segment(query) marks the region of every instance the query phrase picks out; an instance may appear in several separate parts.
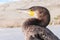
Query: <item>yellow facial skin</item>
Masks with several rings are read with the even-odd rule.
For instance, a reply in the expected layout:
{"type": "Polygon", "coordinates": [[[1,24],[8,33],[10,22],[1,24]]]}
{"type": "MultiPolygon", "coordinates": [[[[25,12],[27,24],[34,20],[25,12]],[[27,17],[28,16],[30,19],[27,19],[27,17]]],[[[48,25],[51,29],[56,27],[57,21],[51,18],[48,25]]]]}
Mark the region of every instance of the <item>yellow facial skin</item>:
{"type": "Polygon", "coordinates": [[[34,11],[30,10],[29,9],[29,14],[30,16],[34,16],[34,11]]]}

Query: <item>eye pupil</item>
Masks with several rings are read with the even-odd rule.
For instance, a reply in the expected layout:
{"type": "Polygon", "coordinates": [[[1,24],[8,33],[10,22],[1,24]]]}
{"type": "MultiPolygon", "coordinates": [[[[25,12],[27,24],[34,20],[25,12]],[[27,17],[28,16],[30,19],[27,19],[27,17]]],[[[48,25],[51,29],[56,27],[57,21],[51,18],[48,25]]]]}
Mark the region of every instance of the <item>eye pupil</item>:
{"type": "Polygon", "coordinates": [[[42,13],[41,11],[40,13],[42,13]]]}

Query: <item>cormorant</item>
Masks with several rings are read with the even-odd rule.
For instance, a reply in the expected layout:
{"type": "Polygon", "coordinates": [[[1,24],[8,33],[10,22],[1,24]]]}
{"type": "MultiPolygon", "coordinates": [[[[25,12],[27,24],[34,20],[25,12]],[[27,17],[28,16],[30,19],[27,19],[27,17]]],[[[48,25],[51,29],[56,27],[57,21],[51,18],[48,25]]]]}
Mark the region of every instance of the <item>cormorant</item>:
{"type": "MultiPolygon", "coordinates": [[[[25,35],[25,40],[59,40],[57,36],[53,34],[48,28],[46,28],[50,21],[50,13],[49,13],[49,10],[46,8],[41,6],[32,6],[32,7],[30,7],[29,9],[26,9],[25,11],[27,11],[27,14],[30,11],[33,12],[34,14],[36,14],[37,17],[36,18],[30,18],[28,19],[23,23],[22,28],[25,35]],[[28,11],[27,10],[28,10],[28,11]]],[[[23,9],[23,10],[25,10],[23,9]]]]}

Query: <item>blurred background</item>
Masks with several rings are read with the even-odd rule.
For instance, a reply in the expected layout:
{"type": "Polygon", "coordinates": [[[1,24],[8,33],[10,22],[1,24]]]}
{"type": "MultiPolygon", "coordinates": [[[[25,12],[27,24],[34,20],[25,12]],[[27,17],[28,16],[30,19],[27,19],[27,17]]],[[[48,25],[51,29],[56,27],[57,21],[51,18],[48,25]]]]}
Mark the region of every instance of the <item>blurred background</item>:
{"type": "Polygon", "coordinates": [[[51,19],[49,26],[50,25],[60,25],[60,0],[0,0],[0,27],[3,28],[7,28],[20,27],[24,20],[30,17],[29,15],[22,13],[16,9],[24,9],[28,8],[32,6],[41,6],[45,7],[50,11],[51,19]]]}
{"type": "Polygon", "coordinates": [[[20,27],[23,27],[21,26],[24,21],[28,18],[31,18],[31,16],[29,16],[29,15],[18,10],[16,9],[24,9],[29,8],[33,6],[41,6],[46,7],[49,11],[51,16],[51,20],[49,25],[46,27],[49,29],[60,39],[60,0],[0,0],[0,40],[24,40],[24,33],[23,35],[22,31],[20,27]]]}

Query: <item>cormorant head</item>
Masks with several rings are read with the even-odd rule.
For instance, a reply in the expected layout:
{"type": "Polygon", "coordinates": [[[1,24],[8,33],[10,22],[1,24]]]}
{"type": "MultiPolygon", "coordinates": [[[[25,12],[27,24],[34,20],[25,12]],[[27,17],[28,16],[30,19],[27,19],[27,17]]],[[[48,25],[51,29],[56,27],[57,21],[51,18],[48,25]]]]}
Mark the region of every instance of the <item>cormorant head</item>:
{"type": "Polygon", "coordinates": [[[38,6],[34,6],[28,9],[33,12],[34,12],[35,16],[40,19],[41,19],[47,15],[51,16],[50,15],[48,9],[44,7],[38,6]]]}
{"type": "Polygon", "coordinates": [[[47,26],[49,24],[50,20],[50,14],[47,8],[40,6],[34,6],[28,9],[32,11],[33,11],[37,18],[38,19],[41,21],[40,25],[45,26],[47,26]]]}
{"type": "Polygon", "coordinates": [[[38,6],[33,6],[27,9],[18,9],[23,11],[21,12],[28,13],[30,16],[35,17],[40,19],[48,14],[50,15],[48,9],[44,7],[38,6]]]}
{"type": "Polygon", "coordinates": [[[40,6],[33,6],[27,9],[19,9],[21,10],[25,10],[23,11],[29,14],[29,15],[34,17],[40,20],[41,22],[42,27],[43,25],[46,26],[49,24],[50,20],[50,14],[47,8],[40,6]]]}

